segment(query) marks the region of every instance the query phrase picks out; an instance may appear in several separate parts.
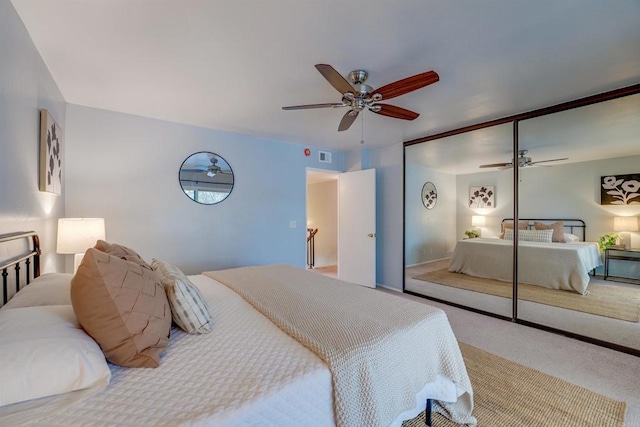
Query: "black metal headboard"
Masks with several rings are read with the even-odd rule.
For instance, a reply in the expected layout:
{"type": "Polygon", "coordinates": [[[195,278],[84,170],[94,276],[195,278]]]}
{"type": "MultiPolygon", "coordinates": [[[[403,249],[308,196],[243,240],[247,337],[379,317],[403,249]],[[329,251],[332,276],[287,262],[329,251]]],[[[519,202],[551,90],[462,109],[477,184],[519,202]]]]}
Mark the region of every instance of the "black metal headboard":
{"type": "Polygon", "coordinates": [[[25,285],[29,284],[32,278],[37,278],[40,274],[40,257],[41,253],[39,239],[38,235],[32,230],[27,232],[18,232],[0,235],[0,244],[6,244],[10,242],[16,242],[22,239],[26,239],[23,243],[27,247],[26,251],[22,250],[19,254],[0,261],[0,270],[2,278],[2,305],[6,304],[9,299],[9,290],[8,286],[9,282],[8,278],[9,274],[8,270],[12,267],[14,277],[15,289],[15,293],[21,289],[21,277],[25,278],[25,285]],[[24,276],[21,275],[21,263],[25,264],[26,270],[24,276]],[[33,273],[30,267],[33,262],[33,273]]]}
{"type": "MultiPolygon", "coordinates": [[[[519,221],[528,221],[527,229],[534,229],[534,222],[539,222],[547,224],[562,221],[565,232],[566,232],[580,236],[581,241],[586,241],[586,225],[584,221],[580,219],[552,219],[546,218],[542,219],[538,218],[534,219],[524,218],[519,218],[519,221]]],[[[502,220],[502,223],[509,222],[513,222],[513,218],[506,218],[502,220]]]]}

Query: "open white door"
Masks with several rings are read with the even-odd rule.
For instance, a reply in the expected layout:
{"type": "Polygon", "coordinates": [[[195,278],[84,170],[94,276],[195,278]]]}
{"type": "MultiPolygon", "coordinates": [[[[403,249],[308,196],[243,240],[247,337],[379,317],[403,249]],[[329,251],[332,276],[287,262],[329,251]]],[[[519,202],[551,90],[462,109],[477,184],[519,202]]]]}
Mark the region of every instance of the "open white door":
{"type": "Polygon", "coordinates": [[[340,174],[338,180],[338,279],[374,288],[376,287],[376,248],[375,185],[375,169],[368,169],[340,174]]]}

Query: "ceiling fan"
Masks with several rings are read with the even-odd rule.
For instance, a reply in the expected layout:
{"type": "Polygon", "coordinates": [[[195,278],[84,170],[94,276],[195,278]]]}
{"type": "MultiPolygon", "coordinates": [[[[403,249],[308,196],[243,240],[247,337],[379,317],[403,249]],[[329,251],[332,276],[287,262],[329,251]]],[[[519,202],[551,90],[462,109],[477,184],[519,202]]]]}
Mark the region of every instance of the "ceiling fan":
{"type": "MultiPolygon", "coordinates": [[[[547,165],[538,165],[541,163],[553,162],[557,161],[568,160],[568,158],[561,158],[544,160],[533,162],[531,158],[526,156],[529,150],[520,150],[518,153],[517,163],[518,161],[518,167],[522,168],[532,166],[549,166],[547,165]]],[[[493,168],[506,169],[513,168],[514,164],[513,159],[512,162],[504,163],[497,163],[480,165],[479,168],[493,168]]]]}
{"type": "Polygon", "coordinates": [[[420,114],[403,108],[378,102],[400,96],[439,81],[439,76],[434,71],[430,71],[412,76],[375,89],[365,83],[369,74],[363,70],[356,70],[349,73],[350,83],[331,66],[326,64],[316,64],[316,68],[331,85],[342,94],[342,101],[338,103],[312,104],[283,107],[283,110],[290,110],[349,107],[349,111],[344,115],[338,127],[338,131],[345,131],[350,127],[357,117],[360,111],[367,109],[375,113],[404,120],[415,120],[420,114]]]}

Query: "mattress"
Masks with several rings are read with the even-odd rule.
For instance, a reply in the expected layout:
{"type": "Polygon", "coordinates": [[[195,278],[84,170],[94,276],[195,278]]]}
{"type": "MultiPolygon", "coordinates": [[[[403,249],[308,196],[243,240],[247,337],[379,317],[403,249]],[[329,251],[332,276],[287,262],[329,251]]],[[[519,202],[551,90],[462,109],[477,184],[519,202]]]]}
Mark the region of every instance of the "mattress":
{"type": "MultiPolygon", "coordinates": [[[[586,294],[589,281],[589,272],[601,264],[597,243],[590,242],[559,243],[520,241],[518,249],[518,282],[540,286],[552,289],[560,289],[586,294]]],[[[458,241],[449,263],[449,271],[510,282],[512,278],[513,241],[508,240],[485,238],[478,238],[458,241]]]]}
{"type": "Polygon", "coordinates": [[[99,426],[146,425],[161,426],[192,425],[241,426],[250,425],[273,426],[295,425],[316,426],[334,426],[331,374],[326,365],[311,352],[283,332],[231,290],[209,278],[198,275],[189,277],[201,290],[209,304],[214,323],[213,332],[202,335],[189,335],[173,327],[170,343],[161,360],[161,366],[154,369],[132,369],[110,365],[112,375],[110,385],[103,391],[51,414],[48,409],[32,410],[25,425],[68,426],[99,426]]]}

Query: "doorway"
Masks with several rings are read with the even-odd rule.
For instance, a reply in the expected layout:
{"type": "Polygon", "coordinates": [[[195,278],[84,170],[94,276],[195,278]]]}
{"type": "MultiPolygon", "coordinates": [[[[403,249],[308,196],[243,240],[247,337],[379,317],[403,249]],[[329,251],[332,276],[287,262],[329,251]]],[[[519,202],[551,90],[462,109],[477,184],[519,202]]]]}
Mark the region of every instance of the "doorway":
{"type": "Polygon", "coordinates": [[[307,193],[306,199],[307,223],[307,268],[336,278],[338,274],[338,183],[339,172],[335,172],[312,169],[307,169],[306,179],[307,193]]]}
{"type": "Polygon", "coordinates": [[[322,272],[345,281],[369,287],[376,287],[375,173],[375,168],[341,173],[307,169],[307,267],[314,271],[322,272]]]}

